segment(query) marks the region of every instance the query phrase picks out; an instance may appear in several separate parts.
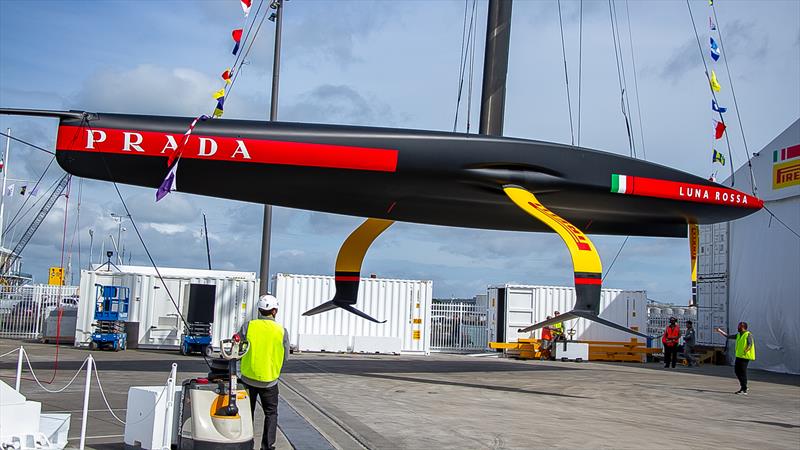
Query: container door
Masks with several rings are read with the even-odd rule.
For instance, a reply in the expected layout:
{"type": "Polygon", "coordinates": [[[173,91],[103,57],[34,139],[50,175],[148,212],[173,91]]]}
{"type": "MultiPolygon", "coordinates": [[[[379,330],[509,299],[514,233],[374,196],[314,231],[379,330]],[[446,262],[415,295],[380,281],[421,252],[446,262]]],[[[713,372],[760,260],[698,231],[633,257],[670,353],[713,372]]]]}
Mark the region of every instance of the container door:
{"type": "Polygon", "coordinates": [[[526,327],[535,323],[534,312],[534,291],[531,289],[522,289],[508,288],[506,302],[507,306],[506,325],[506,338],[505,342],[515,342],[520,338],[526,338],[530,337],[530,333],[518,333],[517,329],[526,327]]]}
{"type": "Polygon", "coordinates": [[[140,335],[146,336],[141,342],[146,345],[159,346],[178,346],[182,331],[183,325],[178,312],[181,308],[182,289],[181,280],[173,279],[164,279],[169,292],[159,283],[154,285],[150,299],[147,330],[140,329],[140,335]],[[178,309],[173,304],[169,294],[171,294],[173,300],[177,303],[178,309]]]}

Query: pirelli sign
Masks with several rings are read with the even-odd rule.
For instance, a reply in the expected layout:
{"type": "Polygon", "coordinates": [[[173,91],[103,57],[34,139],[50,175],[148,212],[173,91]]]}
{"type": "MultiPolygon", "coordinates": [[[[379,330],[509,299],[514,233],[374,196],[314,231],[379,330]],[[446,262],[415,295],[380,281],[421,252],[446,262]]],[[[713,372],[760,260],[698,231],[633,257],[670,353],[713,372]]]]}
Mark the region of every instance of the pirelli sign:
{"type": "Polygon", "coordinates": [[[773,189],[775,190],[797,185],[800,185],[800,144],[774,151],[773,156],[773,189]]]}

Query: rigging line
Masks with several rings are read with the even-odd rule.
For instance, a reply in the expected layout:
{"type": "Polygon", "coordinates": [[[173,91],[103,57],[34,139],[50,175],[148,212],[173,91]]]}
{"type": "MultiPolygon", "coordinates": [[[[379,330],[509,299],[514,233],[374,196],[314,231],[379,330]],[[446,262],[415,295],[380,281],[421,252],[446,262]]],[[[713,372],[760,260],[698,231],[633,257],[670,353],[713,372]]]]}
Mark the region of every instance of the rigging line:
{"type": "Polygon", "coordinates": [[[626,244],[630,236],[626,236],[626,237],[612,261],[608,268],[603,275],[601,282],[604,281],[607,276],[610,272],[614,265],[621,252],[626,244]]]}
{"type": "MultiPolygon", "coordinates": [[[[240,43],[240,50],[243,49],[251,32],[252,28],[259,13],[263,4],[263,0],[261,0],[251,21],[249,27],[247,24],[247,18],[245,18],[245,26],[247,27],[247,31],[245,32],[241,42],[240,43]]],[[[243,52],[239,51],[235,56],[234,62],[232,66],[231,65],[232,70],[237,70],[237,65],[240,61],[238,60],[242,59],[241,63],[244,63],[243,52]]]]}
{"type": "Polygon", "coordinates": [[[60,180],[56,179],[51,185],[51,186],[44,191],[41,196],[24,211],[21,216],[15,216],[13,221],[8,224],[3,230],[4,234],[8,232],[13,229],[16,231],[15,228],[19,223],[21,221],[26,218],[27,215],[35,209],[35,207],[39,205],[39,203],[45,200],[52,189],[56,187],[60,180]]]}
{"type": "MultiPolygon", "coordinates": [[[[101,155],[101,159],[109,179],[112,183],[122,205],[144,250],[162,285],[176,311],[177,315],[182,321],[185,327],[189,328],[188,323],[184,317],[162,275],[152,256],[134,219],[120,191],[117,183],[109,167],[105,157],[101,155]]],[[[88,120],[84,115],[79,126],[84,129],[88,124],[88,120]]],[[[211,370],[211,365],[203,352],[201,352],[205,363],[211,370]]]]}
{"type": "MultiPolygon", "coordinates": [[[[31,192],[35,192],[37,188],[46,174],[55,159],[55,156],[53,156],[40,176],[32,188],[31,192]]],[[[10,225],[19,214],[23,207],[24,208],[30,197],[31,196],[27,196],[17,211],[12,219],[6,227],[7,229],[10,225]]],[[[17,140],[22,143],[31,146],[35,145],[23,140],[17,140]]],[[[5,193],[0,193],[0,194],[5,195],[5,193]]],[[[8,168],[5,169],[8,170],[8,168]]]]}
{"type": "Polygon", "coordinates": [[[628,131],[629,145],[631,148],[633,157],[638,159],[638,155],[636,151],[636,142],[634,132],[630,122],[631,120],[629,115],[631,111],[630,104],[629,91],[627,87],[627,75],[624,63],[624,54],[622,41],[620,35],[620,27],[618,21],[618,14],[616,10],[616,0],[611,0],[613,7],[613,19],[616,30],[616,37],[619,47],[620,61],[623,83],[625,87],[624,97],[625,107],[624,115],[626,122],[626,127],[628,131]]]}
{"type": "Polygon", "coordinates": [[[570,91],[569,87],[568,70],[566,55],[562,16],[561,5],[561,0],[557,0],[560,30],[562,53],[564,64],[565,83],[567,98],[571,137],[571,145],[575,146],[575,135],[573,125],[573,118],[571,106],[570,91]]]}
{"type": "Polygon", "coordinates": [[[796,231],[794,230],[790,227],[778,217],[765,205],[763,207],[771,216],[773,218],[783,225],[785,227],[792,233],[799,238],[800,238],[800,234],[796,231]]]}
{"type": "Polygon", "coordinates": [[[623,80],[624,74],[624,63],[621,63],[622,51],[620,42],[618,55],[618,36],[616,31],[618,27],[615,26],[616,22],[612,8],[612,0],[608,0],[613,42],[616,62],[616,67],[618,74],[618,78],[621,95],[621,108],[625,123],[628,136],[630,156],[636,158],[635,147],[633,143],[631,131],[626,109],[625,97],[626,89],[626,84],[623,80]]]}
{"type": "Polygon", "coordinates": [[[633,74],[635,89],[636,102],[639,122],[641,146],[644,160],[647,160],[646,154],[646,150],[643,131],[643,123],[641,113],[640,101],[638,87],[638,80],[635,62],[634,43],[632,36],[628,0],[625,0],[626,14],[628,26],[630,44],[631,46],[631,55],[633,70],[633,74]]]}
{"type": "Polygon", "coordinates": [[[468,4],[469,0],[464,0],[465,7],[464,12],[464,16],[462,28],[462,39],[459,60],[459,71],[458,80],[457,99],[453,129],[453,133],[457,128],[457,124],[460,104],[463,84],[463,79],[465,59],[465,51],[464,49],[466,41],[467,18],[468,4]]]}
{"type": "Polygon", "coordinates": [[[715,20],[720,42],[720,49],[722,52],[728,78],[730,85],[732,96],[740,129],[742,136],[745,154],[751,178],[752,189],[751,190],[754,196],[757,196],[757,188],[749,150],[745,136],[740,113],[734,89],[732,76],[729,67],[727,54],[724,49],[722,33],[720,24],[716,14],[716,11],[712,3],[711,9],[714,15],[714,20],[715,20]]]}
{"type": "MultiPolygon", "coordinates": [[[[226,98],[230,97],[233,88],[237,80],[242,67],[254,44],[263,23],[267,16],[267,11],[264,13],[248,46],[245,38],[240,49],[241,61],[236,71],[233,75],[231,83],[226,92],[226,98]],[[246,52],[244,49],[245,45],[247,45],[246,52]]],[[[260,10],[263,3],[263,0],[262,0],[251,23],[247,34],[250,35],[250,30],[254,26],[258,13],[260,10]]],[[[282,5],[278,7],[283,7],[282,5]]]]}
{"type": "Polygon", "coordinates": [[[473,3],[473,10],[471,22],[471,33],[472,37],[470,55],[470,68],[467,105],[466,130],[469,135],[471,122],[471,107],[472,103],[474,82],[475,52],[477,32],[476,31],[477,25],[476,21],[477,15],[476,1],[474,0],[473,3]]]}
{"type": "Polygon", "coordinates": [[[38,150],[42,151],[51,155],[55,156],[55,152],[48,150],[34,144],[32,144],[21,139],[14,137],[0,131],[0,135],[5,136],[5,137],[21,143],[25,144],[38,150]]]}
{"type": "Polygon", "coordinates": [[[79,230],[80,212],[82,188],[82,179],[79,179],[78,188],[78,197],[76,209],[76,216],[75,223],[73,227],[71,239],[70,238],[69,255],[67,265],[70,276],[70,284],[72,284],[73,276],[73,272],[71,269],[76,237],[78,238],[78,254],[79,268],[80,266],[80,242],[78,230],[79,230]]]}
{"type": "MultiPolygon", "coordinates": [[[[719,106],[719,102],[717,101],[716,94],[711,86],[711,80],[707,64],[700,40],[696,25],[693,17],[693,13],[690,5],[689,0],[686,0],[686,4],[690,15],[690,19],[692,24],[702,62],[704,67],[709,89],[713,99],[719,106]]],[[[728,137],[727,129],[724,133],[727,146],[730,163],[731,183],[731,187],[735,186],[734,164],[730,142],[728,137]]],[[[719,120],[724,123],[724,119],[721,112],[718,112],[719,120]]]]}
{"type": "Polygon", "coordinates": [[[582,83],[582,42],[583,20],[583,0],[580,0],[579,25],[579,52],[578,73],[578,103],[577,126],[577,146],[580,146],[581,134],[581,117],[582,83]]]}

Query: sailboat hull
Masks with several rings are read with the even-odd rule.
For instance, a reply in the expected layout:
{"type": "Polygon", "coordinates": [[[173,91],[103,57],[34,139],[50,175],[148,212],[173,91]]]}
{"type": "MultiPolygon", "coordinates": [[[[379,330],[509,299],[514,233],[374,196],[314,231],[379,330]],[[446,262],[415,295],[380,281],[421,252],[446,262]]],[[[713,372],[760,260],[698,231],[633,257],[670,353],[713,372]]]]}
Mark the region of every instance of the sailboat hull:
{"type": "Polygon", "coordinates": [[[550,210],[591,234],[686,237],[687,223],[712,223],[731,220],[750,214],[761,207],[760,200],[693,175],[649,162],[604,152],[530,140],[415,130],[213,119],[199,122],[185,144],[181,144],[191,118],[110,114],[103,113],[61,118],[57,142],[57,160],[63,169],[78,176],[157,189],[167,172],[167,157],[178,148],[181,153],[177,175],[177,190],[187,193],[324,212],[437,225],[515,231],[550,231],[546,226],[534,221],[507,199],[501,186],[515,183],[533,192],[550,210]],[[612,191],[614,174],[674,184],[674,195],[629,195],[612,191]],[[726,201],[712,202],[724,191],[726,201]]]}

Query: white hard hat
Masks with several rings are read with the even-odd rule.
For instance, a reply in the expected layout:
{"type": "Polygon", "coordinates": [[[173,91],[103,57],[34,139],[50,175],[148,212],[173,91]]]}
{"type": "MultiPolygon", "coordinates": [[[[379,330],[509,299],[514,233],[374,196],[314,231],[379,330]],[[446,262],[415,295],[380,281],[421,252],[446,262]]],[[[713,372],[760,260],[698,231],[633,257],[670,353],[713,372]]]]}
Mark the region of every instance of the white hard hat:
{"type": "Polygon", "coordinates": [[[278,299],[274,296],[269,294],[265,294],[260,297],[258,303],[258,310],[264,310],[268,311],[274,309],[278,309],[279,305],[278,299]]]}

